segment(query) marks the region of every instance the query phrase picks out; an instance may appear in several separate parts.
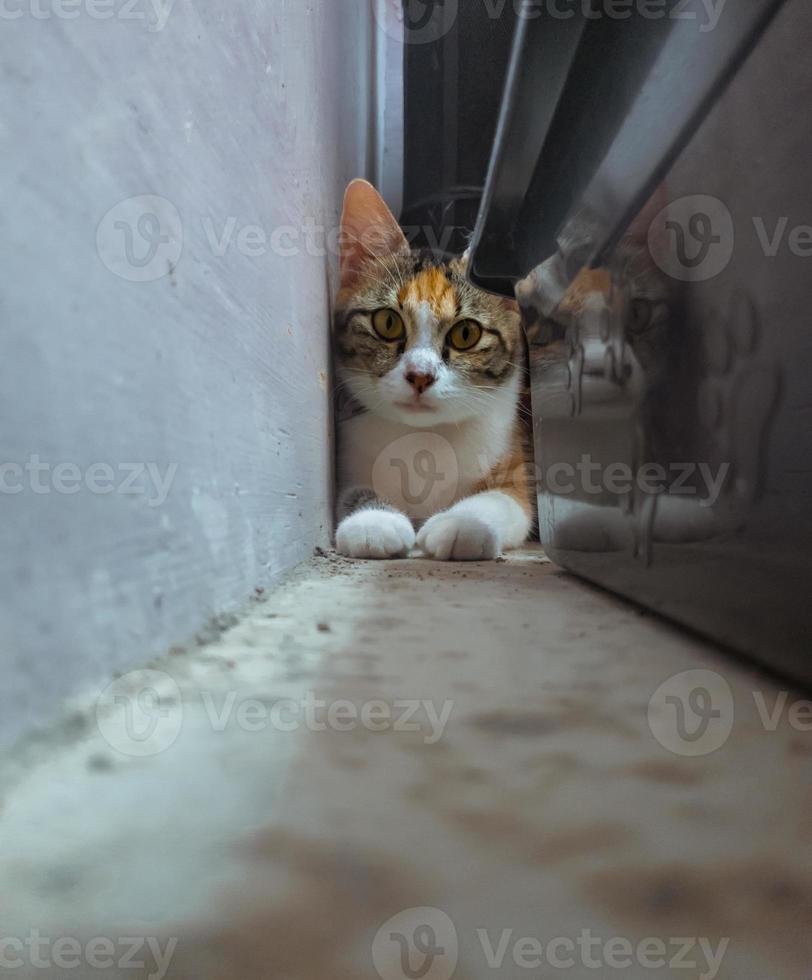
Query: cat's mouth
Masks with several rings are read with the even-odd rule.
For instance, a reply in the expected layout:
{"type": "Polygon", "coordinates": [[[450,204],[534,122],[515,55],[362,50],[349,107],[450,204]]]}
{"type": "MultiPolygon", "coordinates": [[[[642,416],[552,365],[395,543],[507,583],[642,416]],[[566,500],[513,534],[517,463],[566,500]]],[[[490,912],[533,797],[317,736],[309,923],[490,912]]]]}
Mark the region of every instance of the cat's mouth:
{"type": "Polygon", "coordinates": [[[422,402],[412,401],[406,401],[402,402],[395,402],[394,404],[400,409],[405,411],[423,413],[427,412],[431,413],[436,411],[435,407],[422,402]]]}

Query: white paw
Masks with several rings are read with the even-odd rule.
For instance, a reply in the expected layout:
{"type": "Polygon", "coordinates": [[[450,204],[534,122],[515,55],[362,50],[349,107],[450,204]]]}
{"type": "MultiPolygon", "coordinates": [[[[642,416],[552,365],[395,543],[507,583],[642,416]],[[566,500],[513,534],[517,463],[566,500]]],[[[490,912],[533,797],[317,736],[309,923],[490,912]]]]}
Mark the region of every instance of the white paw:
{"type": "Polygon", "coordinates": [[[406,556],[415,543],[415,533],[411,523],[405,515],[387,510],[366,509],[356,512],[343,520],[338,528],[336,536],[336,547],[339,553],[352,558],[375,559],[386,559],[406,556]]]}
{"type": "Polygon", "coordinates": [[[438,560],[474,561],[495,560],[501,553],[501,543],[498,532],[485,521],[471,515],[446,512],[434,516],[424,525],[418,536],[418,545],[428,557],[438,560]]]}

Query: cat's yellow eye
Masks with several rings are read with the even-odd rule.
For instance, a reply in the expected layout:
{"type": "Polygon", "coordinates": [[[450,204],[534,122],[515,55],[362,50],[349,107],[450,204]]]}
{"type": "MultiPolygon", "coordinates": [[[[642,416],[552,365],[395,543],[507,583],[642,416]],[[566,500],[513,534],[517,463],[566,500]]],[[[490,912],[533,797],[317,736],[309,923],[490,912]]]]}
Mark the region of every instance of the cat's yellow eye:
{"type": "Polygon", "coordinates": [[[399,313],[391,309],[382,309],[374,313],[372,320],[374,328],[378,335],[383,339],[387,341],[397,341],[402,339],[405,335],[405,326],[402,318],[399,313]]]}
{"type": "Polygon", "coordinates": [[[455,349],[459,351],[466,351],[470,350],[478,344],[483,334],[483,330],[479,323],[471,319],[467,319],[459,322],[454,325],[448,335],[448,342],[455,349]]]}

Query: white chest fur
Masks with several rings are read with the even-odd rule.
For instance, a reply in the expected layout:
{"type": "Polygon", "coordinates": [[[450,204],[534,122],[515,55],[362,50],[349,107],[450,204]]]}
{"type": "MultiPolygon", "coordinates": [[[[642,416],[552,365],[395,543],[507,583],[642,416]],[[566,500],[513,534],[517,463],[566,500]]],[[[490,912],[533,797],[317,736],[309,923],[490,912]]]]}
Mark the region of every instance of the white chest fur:
{"type": "Polygon", "coordinates": [[[338,471],[340,491],[351,487],[371,488],[378,496],[417,521],[422,521],[471,494],[478,483],[500,463],[510,450],[516,410],[515,394],[506,391],[503,399],[496,400],[487,418],[429,428],[416,428],[368,413],[341,422],[338,435],[339,445],[338,471]]]}

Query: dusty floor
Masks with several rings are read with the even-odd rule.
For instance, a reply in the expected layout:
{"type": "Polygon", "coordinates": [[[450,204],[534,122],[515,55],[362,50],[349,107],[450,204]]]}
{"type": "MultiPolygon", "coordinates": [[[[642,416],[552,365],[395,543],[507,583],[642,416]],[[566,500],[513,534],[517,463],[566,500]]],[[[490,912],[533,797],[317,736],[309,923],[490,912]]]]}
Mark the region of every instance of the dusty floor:
{"type": "Polygon", "coordinates": [[[812,951],[812,737],[809,711],[797,695],[680,632],[565,575],[532,550],[495,565],[445,565],[426,562],[354,563],[332,556],[317,557],[244,614],[211,624],[194,642],[75,705],[59,728],[41,732],[1,761],[0,964],[17,976],[142,977],[200,980],[528,977],[713,977],[741,980],[808,980],[812,951]]]}

